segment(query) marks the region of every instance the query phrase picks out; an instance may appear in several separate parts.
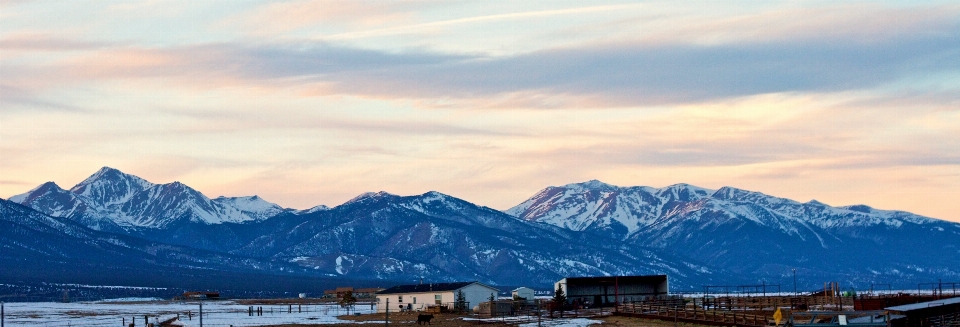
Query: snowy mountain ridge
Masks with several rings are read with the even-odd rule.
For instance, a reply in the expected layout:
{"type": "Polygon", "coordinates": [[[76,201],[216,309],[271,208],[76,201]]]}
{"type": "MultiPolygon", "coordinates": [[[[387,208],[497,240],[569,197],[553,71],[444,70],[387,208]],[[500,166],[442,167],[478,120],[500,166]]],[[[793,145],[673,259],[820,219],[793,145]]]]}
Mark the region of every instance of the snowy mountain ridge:
{"type": "Polygon", "coordinates": [[[883,275],[903,279],[905,274],[925,274],[935,271],[946,276],[960,275],[955,262],[960,262],[960,224],[921,216],[905,212],[877,210],[864,205],[832,207],[817,201],[801,202],[731,187],[723,187],[714,191],[685,184],[677,184],[662,188],[640,187],[620,187],[595,181],[545,188],[520,205],[505,211],[521,220],[539,222],[603,237],[609,237],[633,246],[646,246],[676,253],[705,262],[707,266],[739,273],[775,275],[789,267],[805,267],[827,276],[842,271],[865,281],[883,275]]]}
{"type": "Polygon", "coordinates": [[[874,209],[864,205],[833,207],[814,201],[804,203],[731,187],[723,187],[715,191],[686,184],[677,184],[661,188],[655,188],[643,186],[619,187],[594,180],[557,187],[549,187],[539,192],[527,200],[505,212],[524,220],[542,222],[577,231],[594,230],[609,230],[625,239],[647,229],[654,228],[665,220],[684,218],[692,219],[691,214],[700,211],[709,210],[722,212],[729,216],[776,228],[788,234],[807,224],[826,229],[876,226],[881,225],[897,227],[907,224],[921,225],[940,221],[935,219],[900,211],[887,211],[874,209]]]}
{"type": "Polygon", "coordinates": [[[506,212],[485,207],[435,191],[407,197],[383,192],[367,192],[335,207],[318,206],[304,210],[285,209],[256,196],[210,198],[180,182],[157,184],[106,167],[67,191],[51,181],[9,200],[75,225],[155,242],[235,256],[295,267],[316,275],[398,280],[427,276],[441,280],[476,279],[499,283],[522,280],[548,284],[563,276],[669,273],[672,285],[691,287],[710,282],[740,283],[756,277],[776,281],[793,268],[813,279],[843,279],[865,283],[960,277],[956,262],[960,262],[960,224],[933,219],[899,211],[877,210],[864,205],[832,207],[814,200],[804,203],[731,187],[712,190],[682,183],[659,188],[642,186],[620,187],[595,180],[546,188],[506,212]]]}
{"type": "Polygon", "coordinates": [[[109,167],[104,167],[68,191],[51,182],[45,183],[24,194],[13,196],[9,200],[35,209],[50,216],[69,218],[98,230],[108,230],[132,228],[160,228],[174,223],[188,221],[209,224],[233,223],[264,220],[288,209],[266,201],[258,196],[240,197],[220,197],[212,199],[180,182],[156,184],[109,167]]]}

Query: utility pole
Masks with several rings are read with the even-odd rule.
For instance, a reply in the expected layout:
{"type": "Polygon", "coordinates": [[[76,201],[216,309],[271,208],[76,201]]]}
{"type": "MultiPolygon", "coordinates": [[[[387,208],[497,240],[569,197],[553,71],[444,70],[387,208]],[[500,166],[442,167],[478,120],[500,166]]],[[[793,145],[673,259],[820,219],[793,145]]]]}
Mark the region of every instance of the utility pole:
{"type": "Polygon", "coordinates": [[[797,290],[796,273],[796,268],[793,268],[792,271],[793,271],[794,287],[794,296],[796,296],[798,295],[797,290]]]}
{"type": "Polygon", "coordinates": [[[674,317],[675,321],[674,327],[678,327],[678,308],[676,303],[674,303],[674,317]]]}
{"type": "Polygon", "coordinates": [[[542,309],[541,304],[542,304],[541,300],[537,299],[536,298],[537,308],[537,312],[538,322],[537,327],[541,327],[542,325],[542,309]]]}
{"type": "Polygon", "coordinates": [[[199,326],[202,327],[203,327],[203,319],[202,302],[202,297],[199,306],[199,326]]]}
{"type": "Polygon", "coordinates": [[[385,326],[389,326],[389,298],[386,298],[385,315],[385,326]]]}

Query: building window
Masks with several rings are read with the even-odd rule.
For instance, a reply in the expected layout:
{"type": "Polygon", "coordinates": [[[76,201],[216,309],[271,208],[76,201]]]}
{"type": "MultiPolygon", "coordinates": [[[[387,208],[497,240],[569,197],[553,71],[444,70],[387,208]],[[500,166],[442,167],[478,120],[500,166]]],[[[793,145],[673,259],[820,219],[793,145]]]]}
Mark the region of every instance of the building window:
{"type": "Polygon", "coordinates": [[[417,298],[415,297],[412,298],[413,302],[411,303],[416,304],[417,302],[417,298]]]}
{"type": "Polygon", "coordinates": [[[403,297],[402,295],[398,295],[398,303],[402,303],[403,301],[403,297]]]}
{"type": "Polygon", "coordinates": [[[442,299],[441,294],[436,294],[435,297],[435,304],[439,305],[442,304],[442,299]]]}

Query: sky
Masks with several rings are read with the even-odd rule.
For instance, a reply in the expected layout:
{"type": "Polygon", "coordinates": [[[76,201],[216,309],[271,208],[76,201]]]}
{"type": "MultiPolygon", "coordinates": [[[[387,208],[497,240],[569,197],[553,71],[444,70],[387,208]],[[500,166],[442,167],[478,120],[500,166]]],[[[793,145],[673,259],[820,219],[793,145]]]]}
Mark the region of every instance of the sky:
{"type": "Polygon", "coordinates": [[[302,209],[321,204],[333,206],[370,190],[411,196],[433,190],[497,209],[508,209],[546,187],[597,179],[613,185],[662,187],[682,182],[713,189],[731,186],[804,202],[814,199],[834,206],[862,204],[960,222],[960,9],[956,2],[718,1],[300,1],[266,2],[234,0],[60,1],[0,0],[0,197],[9,198],[50,180],[67,189],[106,165],[157,183],[183,182],[211,197],[257,195],[286,207],[302,209]]]}

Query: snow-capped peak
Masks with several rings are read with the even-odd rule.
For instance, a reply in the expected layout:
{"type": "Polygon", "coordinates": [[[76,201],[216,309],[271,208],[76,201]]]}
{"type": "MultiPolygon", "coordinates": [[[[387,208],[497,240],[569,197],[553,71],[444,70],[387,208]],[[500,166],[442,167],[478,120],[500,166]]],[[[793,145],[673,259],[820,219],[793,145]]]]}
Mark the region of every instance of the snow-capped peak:
{"type": "Polygon", "coordinates": [[[48,181],[36,187],[25,193],[20,194],[12,196],[7,200],[20,204],[24,204],[28,202],[32,199],[46,195],[52,192],[67,192],[52,181],[48,181]]]}
{"type": "Polygon", "coordinates": [[[63,189],[53,182],[46,182],[26,193],[11,197],[10,201],[29,207],[48,215],[56,217],[70,217],[88,224],[88,226],[96,228],[100,226],[100,219],[97,212],[88,205],[78,196],[68,191],[63,189]]]}
{"type": "Polygon", "coordinates": [[[70,218],[94,228],[111,225],[126,227],[162,228],[176,221],[186,220],[208,224],[217,224],[225,222],[240,222],[265,219],[286,210],[276,205],[268,202],[257,196],[210,199],[201,193],[178,181],[166,184],[154,184],[136,176],[130,175],[109,167],[104,167],[66,192],[50,181],[27,193],[13,197],[11,201],[16,201],[53,216],[70,218]]]}
{"type": "Polygon", "coordinates": [[[400,196],[383,191],[377,192],[367,192],[363,193],[344,203],[344,205],[349,204],[370,200],[374,200],[388,198],[394,198],[400,196]]]}
{"type": "Polygon", "coordinates": [[[454,199],[454,197],[435,191],[430,191],[420,195],[421,200],[425,202],[429,202],[433,201],[442,200],[454,199]]]}
{"type": "Polygon", "coordinates": [[[284,211],[285,209],[278,205],[267,201],[256,195],[252,196],[236,197],[227,197],[221,196],[213,200],[215,202],[238,209],[239,210],[251,218],[258,220],[269,218],[284,211]]]}
{"type": "Polygon", "coordinates": [[[733,187],[728,186],[724,186],[716,191],[710,196],[714,198],[729,200],[749,195],[755,192],[752,192],[733,187]]]}
{"type": "Polygon", "coordinates": [[[901,220],[916,224],[921,224],[937,222],[939,220],[918,215],[903,211],[889,210],[879,210],[863,204],[839,207],[837,209],[843,209],[878,217],[888,221],[897,221],[901,220]]]}
{"type": "Polygon", "coordinates": [[[308,214],[317,212],[330,210],[329,206],[323,205],[318,205],[308,209],[296,211],[296,214],[308,214]]]}
{"type": "Polygon", "coordinates": [[[584,182],[568,184],[563,186],[565,188],[572,189],[597,190],[607,190],[616,189],[620,187],[614,185],[605,183],[595,179],[584,182]]]}
{"type": "Polygon", "coordinates": [[[672,185],[659,189],[656,193],[657,195],[676,201],[694,201],[705,197],[714,192],[714,191],[684,183],[680,183],[672,185]]]}
{"type": "Polygon", "coordinates": [[[506,211],[509,214],[524,220],[542,222],[579,231],[595,229],[609,229],[623,238],[651,223],[659,214],[662,204],[673,198],[696,191],[671,190],[667,188],[657,189],[646,187],[620,187],[593,180],[588,182],[571,184],[560,187],[548,187],[521,204],[506,211]],[[669,195],[665,198],[657,193],[664,191],[669,195]]]}
{"type": "Polygon", "coordinates": [[[104,167],[86,179],[70,189],[70,191],[99,205],[105,207],[124,202],[130,199],[133,195],[154,185],[142,178],[124,173],[116,169],[108,167],[104,167]]]}

